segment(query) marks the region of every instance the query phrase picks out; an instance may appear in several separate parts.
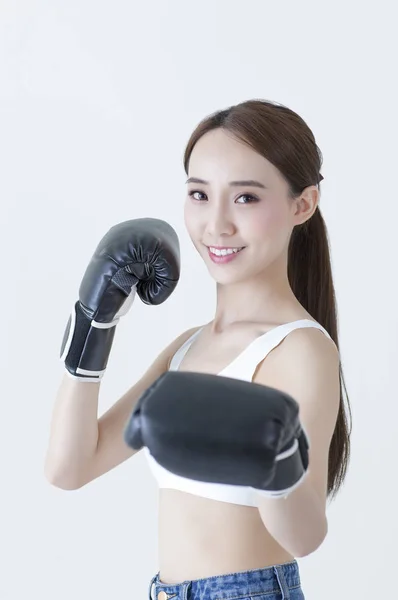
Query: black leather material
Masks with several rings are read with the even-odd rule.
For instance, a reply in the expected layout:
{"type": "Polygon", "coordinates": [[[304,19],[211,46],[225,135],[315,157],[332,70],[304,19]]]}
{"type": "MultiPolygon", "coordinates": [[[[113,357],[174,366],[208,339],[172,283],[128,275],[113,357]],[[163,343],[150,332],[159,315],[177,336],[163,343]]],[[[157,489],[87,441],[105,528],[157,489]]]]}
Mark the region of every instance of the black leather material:
{"type": "Polygon", "coordinates": [[[166,221],[150,218],[143,218],[123,222],[111,228],[99,243],[85,272],[79,290],[79,299],[67,324],[61,348],[61,356],[67,370],[75,376],[96,380],[101,378],[106,368],[114,337],[118,314],[130,295],[136,292],[144,303],[155,305],[163,303],[173,292],[178,282],[180,273],[180,255],[179,242],[176,232],[166,221]]]}
{"type": "Polygon", "coordinates": [[[178,475],[199,481],[247,486],[259,489],[284,489],[300,479],[304,468],[299,446],[293,458],[277,461],[277,456],[281,451],[292,447],[303,434],[300,424],[298,403],[290,396],[278,390],[258,384],[221,376],[189,372],[169,371],[161,376],[144,392],[131,416],[124,433],[125,442],[136,450],[146,445],[154,459],[167,470],[178,475]]]}
{"type": "Polygon", "coordinates": [[[100,242],[84,274],[79,291],[79,299],[87,314],[98,322],[110,322],[118,311],[134,285],[137,284],[137,293],[144,303],[155,305],[163,303],[174,290],[178,282],[180,273],[180,252],[177,234],[169,224],[161,220],[148,218],[125,221],[112,227],[100,242]]]}

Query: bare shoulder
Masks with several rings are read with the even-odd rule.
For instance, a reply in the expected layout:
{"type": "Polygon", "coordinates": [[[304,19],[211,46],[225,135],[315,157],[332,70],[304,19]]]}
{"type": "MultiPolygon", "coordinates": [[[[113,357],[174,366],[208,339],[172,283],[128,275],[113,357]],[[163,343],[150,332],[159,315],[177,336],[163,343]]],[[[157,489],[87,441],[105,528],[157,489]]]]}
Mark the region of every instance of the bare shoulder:
{"type": "Polygon", "coordinates": [[[333,362],[340,359],[339,351],[334,341],[326,335],[323,331],[316,327],[302,327],[294,330],[285,337],[283,345],[285,352],[291,353],[298,352],[304,352],[309,358],[313,358],[315,354],[325,360],[329,359],[333,362]]]}
{"type": "MultiPolygon", "coordinates": [[[[259,366],[254,381],[283,391],[293,397],[300,405],[300,409],[306,421],[317,421],[317,427],[323,426],[318,431],[324,430],[325,439],[329,439],[334,427],[340,403],[340,358],[338,350],[334,342],[319,329],[311,327],[296,329],[289,333],[278,347],[274,349],[259,366]]],[[[311,425],[307,427],[312,430],[311,425]]]]}
{"type": "Polygon", "coordinates": [[[340,356],[335,343],[320,330],[314,327],[296,329],[289,333],[278,347],[274,349],[259,366],[255,378],[256,382],[278,389],[287,393],[298,401],[302,409],[309,410],[314,414],[321,410],[321,419],[327,419],[329,432],[333,430],[340,402],[340,356]]]}
{"type": "Polygon", "coordinates": [[[284,382],[290,377],[304,379],[308,382],[317,380],[319,382],[323,381],[327,384],[334,379],[339,381],[340,354],[335,342],[322,331],[315,327],[297,328],[290,332],[259,366],[258,374],[262,380],[284,382]]]}

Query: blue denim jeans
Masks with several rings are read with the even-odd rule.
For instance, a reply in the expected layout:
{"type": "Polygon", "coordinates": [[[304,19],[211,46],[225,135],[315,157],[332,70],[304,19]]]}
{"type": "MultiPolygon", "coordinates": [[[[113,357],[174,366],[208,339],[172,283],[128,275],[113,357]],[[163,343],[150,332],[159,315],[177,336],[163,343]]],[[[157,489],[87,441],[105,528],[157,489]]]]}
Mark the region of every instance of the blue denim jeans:
{"type": "Polygon", "coordinates": [[[294,561],[265,568],[240,572],[183,582],[178,584],[170,584],[162,583],[159,578],[159,573],[151,580],[149,590],[149,600],[305,600],[301,587],[298,564],[294,561]]]}

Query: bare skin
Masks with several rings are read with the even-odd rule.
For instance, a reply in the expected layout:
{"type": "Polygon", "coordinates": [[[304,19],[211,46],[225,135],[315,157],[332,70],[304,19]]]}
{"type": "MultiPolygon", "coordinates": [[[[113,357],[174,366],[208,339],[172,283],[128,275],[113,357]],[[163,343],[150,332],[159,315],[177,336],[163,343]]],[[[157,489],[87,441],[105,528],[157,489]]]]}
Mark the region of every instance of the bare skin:
{"type": "MultiPolygon", "coordinates": [[[[196,579],[234,572],[260,568],[291,561],[295,558],[278,544],[266,529],[256,508],[231,504],[200,497],[187,493],[169,489],[161,489],[159,500],[159,552],[160,578],[162,582],[171,584],[179,583],[188,579],[196,579]]],[[[211,331],[211,323],[206,326],[195,340],[182,360],[179,370],[202,372],[216,374],[229,364],[253,339],[282,323],[302,319],[313,319],[299,304],[285,319],[275,323],[251,323],[235,324],[219,335],[211,331]]],[[[283,342],[265,358],[271,369],[273,361],[280,360],[279,352],[283,342]]]]}

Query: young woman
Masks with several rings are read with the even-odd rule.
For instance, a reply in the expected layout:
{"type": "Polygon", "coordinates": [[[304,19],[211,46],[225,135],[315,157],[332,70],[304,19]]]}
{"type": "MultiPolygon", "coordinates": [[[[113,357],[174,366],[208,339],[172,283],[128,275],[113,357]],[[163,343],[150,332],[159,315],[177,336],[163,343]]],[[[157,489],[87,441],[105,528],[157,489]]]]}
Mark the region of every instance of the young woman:
{"type": "Polygon", "coordinates": [[[322,158],[313,135],[303,119],[286,106],[254,99],[223,110],[204,119],[192,134],[185,151],[184,164],[188,178],[184,220],[193,243],[217,285],[217,301],[213,321],[183,333],[162,352],[140,381],[98,420],[99,380],[88,386],[77,377],[64,377],[56,401],[46,462],[46,476],[55,485],[67,489],[79,488],[120,464],[137,452],[124,443],[125,424],[145,390],[166,371],[174,370],[226,376],[273,388],[289,395],[298,403],[300,420],[309,445],[309,464],[305,475],[282,497],[264,497],[248,487],[195,481],[174,475],[159,465],[146,449],[146,455],[160,486],[159,543],[160,571],[151,580],[149,593],[151,600],[207,600],[222,597],[267,600],[304,598],[296,558],[311,554],[321,545],[327,533],[326,501],[335,495],[344,480],[349,458],[348,403],[344,407],[342,374],[337,331],[337,315],[326,228],[319,207],[322,158]]]}

